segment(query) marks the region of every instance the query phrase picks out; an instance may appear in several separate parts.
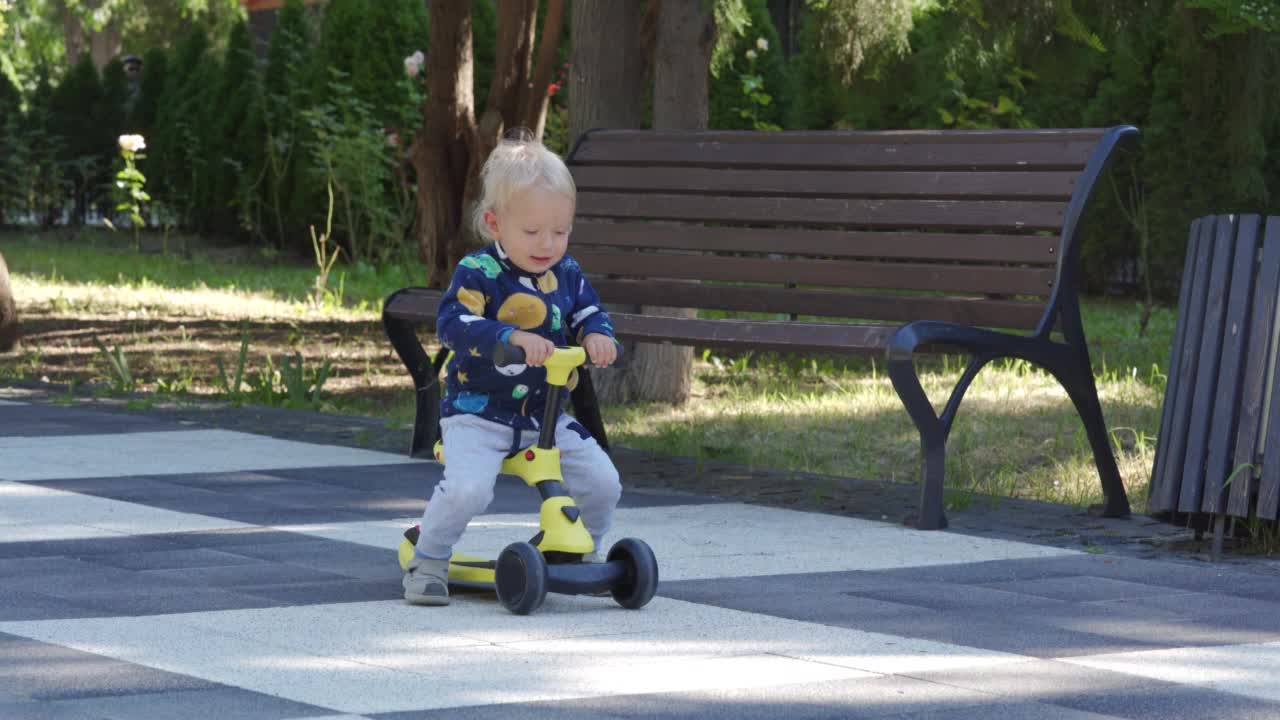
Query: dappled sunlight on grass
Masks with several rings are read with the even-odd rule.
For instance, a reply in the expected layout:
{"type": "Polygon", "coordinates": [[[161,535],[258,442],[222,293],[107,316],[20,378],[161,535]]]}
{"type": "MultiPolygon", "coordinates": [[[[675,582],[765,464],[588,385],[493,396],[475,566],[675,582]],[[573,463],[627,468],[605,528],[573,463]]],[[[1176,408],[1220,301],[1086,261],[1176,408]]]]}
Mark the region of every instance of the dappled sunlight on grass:
{"type": "Polygon", "coordinates": [[[375,320],[379,317],[378,311],[370,308],[353,309],[278,299],[268,292],[201,288],[197,289],[177,289],[154,286],[147,283],[136,286],[128,286],[42,281],[35,281],[21,274],[15,274],[13,278],[14,292],[23,315],[38,311],[65,317],[80,317],[86,314],[108,314],[132,318],[151,316],[176,316],[233,320],[238,319],[271,320],[275,319],[336,318],[375,320]]]}
{"type": "MultiPolygon", "coordinates": [[[[673,454],[831,475],[915,482],[919,474],[919,437],[887,377],[839,377],[831,381],[799,382],[759,373],[728,385],[715,384],[714,369],[702,364],[693,401],[681,407],[659,404],[609,409],[606,416],[612,436],[619,444],[673,454]]],[[[1047,374],[1009,363],[986,368],[967,393],[948,444],[948,485],[969,493],[1024,497],[1078,504],[1096,502],[1100,497],[1098,478],[1082,425],[1064,390],[1047,374]]],[[[1102,382],[1100,393],[1122,474],[1132,493],[1143,494],[1149,477],[1160,398],[1156,389],[1131,377],[1102,382]]],[[[959,369],[947,372],[926,372],[922,380],[930,397],[939,408],[959,378],[959,369]]]]}

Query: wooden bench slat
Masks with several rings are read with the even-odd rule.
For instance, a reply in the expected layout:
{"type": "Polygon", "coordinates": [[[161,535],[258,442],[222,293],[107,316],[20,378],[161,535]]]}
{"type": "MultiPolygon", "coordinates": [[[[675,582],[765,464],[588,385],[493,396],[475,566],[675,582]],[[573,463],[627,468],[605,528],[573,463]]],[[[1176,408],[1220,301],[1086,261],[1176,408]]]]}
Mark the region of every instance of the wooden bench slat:
{"type": "Polygon", "coordinates": [[[1210,422],[1201,509],[1205,512],[1218,513],[1225,509],[1224,483],[1233,470],[1229,465],[1237,430],[1236,413],[1241,397],[1243,374],[1245,333],[1247,329],[1255,279],[1254,271],[1259,239],[1259,216],[1248,215],[1237,218],[1233,242],[1232,263],[1227,281],[1227,293],[1224,321],[1221,325],[1223,339],[1214,405],[1210,422]]]}
{"type": "Polygon", "coordinates": [[[755,131],[733,130],[712,130],[604,129],[592,130],[584,136],[585,141],[596,143],[642,143],[658,141],[738,143],[754,145],[764,143],[781,145],[827,143],[835,145],[858,144],[883,144],[887,141],[902,144],[965,144],[988,143],[1000,144],[1030,142],[1040,143],[1053,141],[1098,142],[1105,132],[1105,128],[1035,128],[1031,129],[900,130],[851,131],[847,130],[801,130],[762,134],[755,131]]]}
{"type": "Polygon", "coordinates": [[[908,322],[916,320],[936,320],[976,326],[1028,329],[1035,328],[1045,313],[1044,303],[970,297],[867,294],[803,288],[788,288],[710,284],[695,282],[593,278],[593,286],[612,306],[645,305],[681,308],[692,307],[730,311],[852,318],[871,318],[891,322],[908,322]]]}
{"type": "Polygon", "coordinates": [[[743,347],[774,352],[806,352],[855,354],[882,352],[888,339],[896,330],[896,326],[757,321],[664,317],[611,312],[615,333],[620,339],[645,342],[662,342],[717,347],[743,347]]]}
{"type": "Polygon", "coordinates": [[[897,232],[869,232],[813,229],[721,227],[666,223],[582,221],[575,222],[570,241],[571,253],[576,254],[580,247],[618,247],[818,256],[844,258],[873,258],[1010,263],[1057,264],[1059,240],[1058,236],[897,232]]]}
{"type": "MultiPolygon", "coordinates": [[[[894,322],[907,322],[919,319],[947,321],[975,325],[1027,329],[1035,328],[1044,313],[1043,303],[979,298],[857,294],[796,288],[784,289],[741,286],[712,286],[696,283],[595,279],[593,284],[603,297],[610,297],[610,305],[651,305],[677,307],[692,307],[748,312],[773,312],[823,316],[833,307],[843,308],[841,312],[829,314],[833,317],[857,317],[861,314],[894,322]]],[[[411,289],[400,294],[387,303],[383,311],[392,317],[418,322],[434,323],[441,294],[439,290],[411,289]]]]}
{"type": "Polygon", "coordinates": [[[578,194],[577,214],[581,217],[641,218],[649,220],[691,220],[705,222],[788,224],[807,225],[838,225],[847,227],[908,229],[921,228],[989,230],[1003,228],[1027,231],[1061,229],[1066,203],[1042,201],[849,200],[810,198],[697,196],[656,194],[620,194],[583,192],[578,194]]]}
{"type": "MultiPolygon", "coordinates": [[[[1280,217],[1268,218],[1265,235],[1262,267],[1265,273],[1258,278],[1252,337],[1256,338],[1254,346],[1250,348],[1251,369],[1255,351],[1265,364],[1261,372],[1250,371],[1249,378],[1246,382],[1244,411],[1250,411],[1252,406],[1259,406],[1254,411],[1259,419],[1268,409],[1270,414],[1266,428],[1265,446],[1271,453],[1263,456],[1263,468],[1257,483],[1257,515],[1274,521],[1280,513],[1280,395],[1280,383],[1273,378],[1268,405],[1261,405],[1267,380],[1265,366],[1271,365],[1273,357],[1269,350],[1278,311],[1277,295],[1280,291],[1280,217]],[[1258,391],[1251,397],[1248,392],[1255,386],[1258,391]]],[[[1235,463],[1252,462],[1256,459],[1257,445],[1252,445],[1245,461],[1239,452],[1235,463]]],[[[1246,504],[1248,487],[1240,491],[1246,504]]],[[[1237,490],[1233,487],[1233,502],[1237,490]]]]}
{"type": "Polygon", "coordinates": [[[919,290],[950,292],[1042,296],[1050,291],[1056,274],[1050,269],[848,261],[844,260],[796,260],[781,262],[765,259],[729,257],[710,255],[685,255],[585,250],[574,254],[585,272],[593,275],[694,280],[710,280],[830,286],[853,288],[919,290]]]}
{"type": "Polygon", "coordinates": [[[862,169],[936,170],[957,169],[990,170],[1081,170],[1096,146],[1092,141],[1052,140],[1017,143],[908,143],[882,140],[877,143],[814,143],[792,142],[781,144],[766,141],[737,143],[672,141],[618,142],[606,143],[586,141],[575,150],[574,162],[580,165],[616,165],[730,167],[767,169],[800,168],[857,170],[862,169]]]}
{"type": "MultiPolygon", "coordinates": [[[[1171,476],[1167,474],[1167,469],[1172,461],[1173,446],[1185,441],[1185,428],[1175,413],[1176,400],[1170,398],[1163,403],[1162,414],[1158,428],[1155,458],[1153,463],[1152,484],[1149,494],[1149,506],[1152,511],[1173,510],[1172,497],[1178,492],[1171,485],[1171,476]]],[[[1184,266],[1175,323],[1175,338],[1171,348],[1167,373],[1168,383],[1182,375],[1182,366],[1187,354],[1181,351],[1192,324],[1193,278],[1197,272],[1199,255],[1205,218],[1195,218],[1191,224],[1184,261],[1184,266]]]]}
{"type": "Polygon", "coordinates": [[[1198,350],[1199,358],[1192,401],[1186,458],[1182,468],[1183,478],[1179,501],[1179,510],[1187,512],[1199,511],[1204,485],[1204,464],[1206,459],[1210,420],[1217,390],[1217,383],[1222,351],[1222,335],[1220,329],[1224,321],[1227,290],[1229,286],[1234,246],[1234,228],[1227,218],[1220,216],[1213,229],[1213,250],[1201,340],[1198,350]]]}
{"type": "Polygon", "coordinates": [[[904,172],[868,171],[858,172],[636,167],[580,166],[572,171],[579,192],[607,192],[611,191],[673,193],[678,192],[733,194],[878,198],[913,197],[940,199],[1025,199],[1068,200],[1073,192],[1078,172],[904,172]]]}
{"type": "Polygon", "coordinates": [[[1159,428],[1159,440],[1158,457],[1163,466],[1163,472],[1159,473],[1149,496],[1149,504],[1152,511],[1177,511],[1188,438],[1189,409],[1192,401],[1192,378],[1196,377],[1199,358],[1199,350],[1204,329],[1204,320],[1210,264],[1213,257],[1214,235],[1214,224],[1208,217],[1193,222],[1193,237],[1188,251],[1195,254],[1191,266],[1192,275],[1188,281],[1190,287],[1186,304],[1179,307],[1178,315],[1185,320],[1185,330],[1182,334],[1183,341],[1173,347],[1174,356],[1168,381],[1176,387],[1170,423],[1159,428]],[[1171,370],[1177,368],[1176,376],[1171,370]]]}

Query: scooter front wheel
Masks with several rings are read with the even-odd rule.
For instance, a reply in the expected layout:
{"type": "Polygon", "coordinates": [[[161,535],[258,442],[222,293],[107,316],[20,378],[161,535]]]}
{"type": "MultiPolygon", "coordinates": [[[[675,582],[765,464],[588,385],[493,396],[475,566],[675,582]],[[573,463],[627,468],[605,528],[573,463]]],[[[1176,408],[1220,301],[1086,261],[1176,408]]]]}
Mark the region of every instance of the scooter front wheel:
{"type": "Polygon", "coordinates": [[[612,588],[611,593],[616,602],[623,607],[629,609],[637,609],[647,604],[655,594],[658,584],[658,567],[656,559],[650,547],[644,541],[633,538],[624,538],[613,545],[608,552],[607,561],[612,562],[622,562],[626,569],[625,576],[612,588]]]}
{"type": "Polygon", "coordinates": [[[498,556],[495,572],[495,588],[499,599],[510,612],[519,615],[529,614],[541,606],[547,591],[547,567],[545,559],[537,548],[528,542],[518,542],[508,545],[498,556]]]}

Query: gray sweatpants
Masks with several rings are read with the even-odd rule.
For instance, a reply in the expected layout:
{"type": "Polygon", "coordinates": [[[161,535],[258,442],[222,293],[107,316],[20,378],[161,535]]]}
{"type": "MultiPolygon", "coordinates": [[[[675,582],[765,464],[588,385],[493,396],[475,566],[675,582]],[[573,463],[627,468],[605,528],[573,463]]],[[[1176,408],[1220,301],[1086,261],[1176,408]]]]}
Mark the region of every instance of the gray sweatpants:
{"type": "MultiPolygon", "coordinates": [[[[421,533],[416,545],[418,554],[435,559],[447,559],[471,519],[485,510],[493,499],[495,483],[504,459],[513,449],[513,429],[473,415],[456,415],[441,420],[445,461],[444,478],[436,487],[422,515],[421,533]]],[[[572,417],[566,414],[557,422],[556,443],[561,453],[562,473],[566,488],[579,508],[584,525],[600,551],[602,538],[612,527],[614,510],[622,494],[619,475],[610,458],[591,436],[584,438],[570,424],[580,427],[572,417]]],[[[537,431],[523,431],[519,440],[519,447],[536,443],[537,431]]]]}

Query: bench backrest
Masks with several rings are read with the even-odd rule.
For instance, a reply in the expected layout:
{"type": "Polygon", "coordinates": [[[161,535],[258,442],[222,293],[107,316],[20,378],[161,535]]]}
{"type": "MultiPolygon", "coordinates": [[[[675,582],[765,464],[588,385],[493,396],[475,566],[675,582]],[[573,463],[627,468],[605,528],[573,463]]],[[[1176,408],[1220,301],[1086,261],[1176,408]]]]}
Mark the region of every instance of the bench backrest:
{"type": "Polygon", "coordinates": [[[1076,221],[1113,148],[1133,128],[1008,131],[769,132],[598,130],[583,134],[568,159],[580,193],[570,250],[611,305],[645,305],[893,322],[940,320],[995,327],[1034,328],[1046,317],[1073,251],[1076,221]]]}

